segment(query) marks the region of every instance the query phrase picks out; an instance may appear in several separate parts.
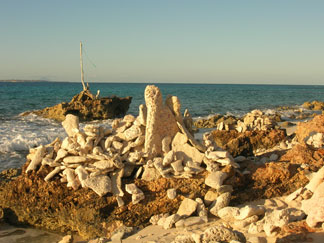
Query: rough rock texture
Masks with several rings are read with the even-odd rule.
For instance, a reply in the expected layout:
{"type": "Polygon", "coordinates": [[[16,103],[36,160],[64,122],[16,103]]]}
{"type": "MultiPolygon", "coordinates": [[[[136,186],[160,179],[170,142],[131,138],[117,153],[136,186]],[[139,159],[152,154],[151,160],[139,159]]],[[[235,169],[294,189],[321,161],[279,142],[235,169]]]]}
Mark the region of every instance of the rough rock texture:
{"type": "Polygon", "coordinates": [[[298,123],[296,133],[297,140],[302,143],[305,142],[308,137],[314,133],[324,133],[324,115],[317,115],[311,120],[307,122],[302,122],[298,123]]]}
{"type": "Polygon", "coordinates": [[[302,209],[307,215],[306,221],[307,223],[310,227],[314,227],[319,223],[320,223],[324,222],[324,182],[322,182],[315,190],[315,191],[312,197],[308,200],[304,200],[302,203],[302,209]]]}
{"type": "Polygon", "coordinates": [[[284,130],[276,129],[264,131],[247,131],[243,133],[240,133],[234,130],[228,131],[222,131],[216,130],[211,133],[214,141],[216,145],[226,150],[234,157],[241,155],[245,156],[249,156],[254,155],[254,151],[261,149],[268,149],[273,147],[278,144],[286,138],[286,134],[284,130]]]}
{"type": "MultiPolygon", "coordinates": [[[[167,189],[172,188],[176,188],[180,195],[184,195],[192,194],[198,197],[203,197],[207,190],[202,177],[191,179],[168,179],[162,178],[153,182],[147,182],[143,180],[135,180],[135,185],[145,193],[145,199],[141,202],[135,205],[131,203],[132,198],[130,194],[126,194],[123,198],[126,206],[118,207],[116,197],[108,193],[107,196],[99,197],[94,191],[84,188],[75,191],[68,188],[60,182],[58,178],[54,179],[48,183],[44,183],[44,178],[52,168],[47,167],[43,167],[36,173],[34,170],[28,177],[25,173],[9,181],[2,180],[0,184],[0,208],[3,208],[5,218],[7,222],[15,224],[21,223],[33,225],[38,227],[60,232],[76,232],[86,239],[102,236],[110,237],[112,232],[123,224],[127,226],[146,226],[151,216],[163,213],[176,213],[184,197],[179,196],[171,201],[166,194],[167,189]]],[[[130,183],[129,179],[123,179],[124,184],[130,183]]],[[[27,165],[24,165],[23,170],[25,170],[27,165]]]]}
{"type": "Polygon", "coordinates": [[[229,242],[233,240],[244,243],[246,242],[246,240],[243,234],[239,234],[239,233],[232,230],[223,226],[214,226],[205,230],[202,237],[202,241],[203,243],[214,242],[229,242]]]}
{"type": "Polygon", "coordinates": [[[116,96],[106,97],[101,98],[97,99],[94,96],[89,90],[85,90],[74,96],[70,102],[64,102],[56,105],[52,107],[48,107],[43,109],[25,113],[22,115],[27,115],[31,113],[47,118],[51,118],[62,122],[67,114],[72,114],[78,116],[81,121],[86,121],[104,119],[109,119],[119,117],[125,115],[128,109],[132,99],[132,97],[128,97],[122,98],[116,96]]]}
{"type": "Polygon", "coordinates": [[[168,106],[163,104],[162,95],[160,91],[155,85],[150,85],[146,87],[144,95],[147,108],[147,116],[145,138],[145,151],[149,157],[154,157],[162,154],[162,139],[168,136],[173,137],[179,130],[177,125],[176,120],[168,106]]]}
{"type": "Polygon", "coordinates": [[[309,101],[303,103],[302,106],[307,109],[314,110],[323,110],[324,108],[324,102],[319,101],[315,100],[311,102],[307,102],[309,101]]]}
{"type": "Polygon", "coordinates": [[[299,166],[285,162],[274,162],[268,163],[261,165],[257,165],[251,162],[247,162],[244,164],[240,163],[242,167],[246,167],[251,173],[245,175],[244,179],[238,186],[237,182],[233,184],[234,190],[232,194],[233,198],[231,202],[233,204],[239,204],[245,201],[250,201],[261,198],[270,198],[289,194],[293,192],[299,188],[305,186],[309,181],[305,174],[305,170],[298,170],[299,166]]]}

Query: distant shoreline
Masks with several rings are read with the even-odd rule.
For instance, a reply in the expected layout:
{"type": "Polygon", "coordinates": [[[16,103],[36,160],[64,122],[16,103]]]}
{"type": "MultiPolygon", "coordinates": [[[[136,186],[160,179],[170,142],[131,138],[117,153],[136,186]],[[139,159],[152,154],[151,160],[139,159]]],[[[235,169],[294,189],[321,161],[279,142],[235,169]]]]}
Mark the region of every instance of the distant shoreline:
{"type": "Polygon", "coordinates": [[[43,80],[0,80],[0,82],[14,82],[12,83],[21,82],[49,82],[51,81],[43,80]]]}

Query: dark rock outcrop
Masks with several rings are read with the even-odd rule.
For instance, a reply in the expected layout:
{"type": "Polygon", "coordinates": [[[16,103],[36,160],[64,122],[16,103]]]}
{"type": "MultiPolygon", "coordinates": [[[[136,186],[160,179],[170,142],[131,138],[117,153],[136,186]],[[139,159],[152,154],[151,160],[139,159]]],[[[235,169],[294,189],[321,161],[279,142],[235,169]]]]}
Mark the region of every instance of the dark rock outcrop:
{"type": "Polygon", "coordinates": [[[254,151],[261,149],[268,149],[273,147],[282,141],[286,138],[286,134],[285,130],[277,129],[271,129],[273,130],[262,131],[258,130],[252,131],[247,131],[243,133],[240,133],[235,130],[226,131],[222,131],[216,130],[211,133],[217,146],[221,147],[223,149],[227,150],[231,155],[235,157],[241,155],[246,156],[250,156],[254,155],[254,151]]]}
{"type": "Polygon", "coordinates": [[[124,116],[128,110],[132,99],[132,97],[127,97],[121,98],[116,96],[97,98],[88,90],[84,90],[78,94],[73,97],[71,101],[67,103],[65,102],[56,105],[52,107],[47,107],[43,109],[30,112],[26,112],[21,115],[27,115],[31,113],[41,116],[41,117],[54,119],[62,122],[67,114],[71,114],[75,115],[79,117],[80,121],[87,121],[105,119],[110,119],[118,117],[124,116]]]}

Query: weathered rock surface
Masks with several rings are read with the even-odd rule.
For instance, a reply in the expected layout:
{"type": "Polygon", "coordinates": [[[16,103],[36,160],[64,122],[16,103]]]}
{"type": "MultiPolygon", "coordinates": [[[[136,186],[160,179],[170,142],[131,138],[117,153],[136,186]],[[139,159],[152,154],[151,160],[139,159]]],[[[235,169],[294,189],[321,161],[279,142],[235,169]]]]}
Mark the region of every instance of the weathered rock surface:
{"type": "Polygon", "coordinates": [[[254,130],[256,131],[247,131],[243,133],[238,132],[234,130],[228,131],[222,131],[216,130],[211,133],[214,141],[216,145],[226,150],[234,157],[241,156],[239,155],[248,156],[254,155],[255,151],[259,149],[268,149],[273,147],[278,144],[286,138],[286,134],[284,130],[272,129],[273,130],[260,131],[254,130]]]}
{"type": "Polygon", "coordinates": [[[62,122],[67,114],[72,114],[78,116],[81,121],[86,121],[104,119],[109,119],[119,117],[125,115],[128,109],[132,99],[132,97],[128,97],[122,98],[116,96],[106,97],[101,98],[97,99],[94,96],[89,90],[85,90],[74,96],[70,102],[64,102],[56,105],[52,107],[48,107],[43,109],[30,112],[26,112],[22,115],[27,115],[31,113],[47,118],[51,118],[62,122]]]}
{"type": "Polygon", "coordinates": [[[300,143],[306,142],[307,138],[315,133],[324,133],[324,115],[317,115],[311,120],[307,122],[299,122],[297,125],[296,135],[297,139],[300,143]]]}

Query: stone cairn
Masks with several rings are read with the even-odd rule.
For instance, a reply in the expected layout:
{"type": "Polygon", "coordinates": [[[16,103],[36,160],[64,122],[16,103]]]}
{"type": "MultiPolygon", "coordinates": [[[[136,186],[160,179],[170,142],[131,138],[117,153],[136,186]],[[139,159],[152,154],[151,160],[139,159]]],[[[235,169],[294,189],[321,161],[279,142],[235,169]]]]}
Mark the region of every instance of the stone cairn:
{"type": "MultiPolygon", "coordinates": [[[[140,105],[138,118],[128,114],[122,119],[115,119],[112,124],[112,129],[106,129],[100,126],[86,125],[83,130],[79,128],[79,120],[77,116],[68,114],[62,124],[68,136],[62,142],[58,137],[50,144],[31,149],[27,158],[30,163],[25,172],[39,169],[40,165],[54,168],[43,180],[50,181],[55,177],[59,176],[62,183],[67,183],[67,187],[71,187],[75,190],[82,187],[91,189],[100,196],[110,193],[116,195],[119,206],[124,205],[122,198],[124,194],[120,178],[132,176],[149,181],[155,180],[161,177],[188,178],[205,170],[201,165],[205,163],[210,174],[206,179],[206,184],[216,189],[222,186],[227,174],[221,171],[220,166],[232,165],[238,167],[229,153],[215,146],[208,136],[204,136],[204,145],[193,138],[192,128],[187,126],[193,123],[187,110],[183,118],[180,112],[181,105],[178,98],[174,96],[168,96],[164,104],[159,89],[153,85],[145,87],[145,105],[140,105]]],[[[137,203],[144,199],[144,193],[133,184],[127,184],[124,190],[132,195],[132,202],[137,203]]]]}

